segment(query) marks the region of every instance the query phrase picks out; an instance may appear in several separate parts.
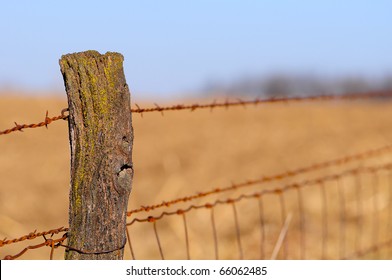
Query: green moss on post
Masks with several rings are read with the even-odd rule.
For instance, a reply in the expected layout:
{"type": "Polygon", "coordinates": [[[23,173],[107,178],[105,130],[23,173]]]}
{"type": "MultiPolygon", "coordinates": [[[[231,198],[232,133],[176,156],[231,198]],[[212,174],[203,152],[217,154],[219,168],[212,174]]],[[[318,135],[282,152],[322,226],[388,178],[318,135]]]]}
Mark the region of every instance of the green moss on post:
{"type": "Polygon", "coordinates": [[[66,250],[65,259],[122,259],[124,246],[126,241],[126,211],[133,177],[132,156],[133,135],[130,108],[130,95],[123,71],[123,56],[118,53],[108,53],[102,55],[96,51],[84,52],[65,55],[60,59],[60,66],[63,76],[68,99],[69,113],[69,133],[71,152],[71,177],[69,219],[68,245],[71,249],[66,250]]]}

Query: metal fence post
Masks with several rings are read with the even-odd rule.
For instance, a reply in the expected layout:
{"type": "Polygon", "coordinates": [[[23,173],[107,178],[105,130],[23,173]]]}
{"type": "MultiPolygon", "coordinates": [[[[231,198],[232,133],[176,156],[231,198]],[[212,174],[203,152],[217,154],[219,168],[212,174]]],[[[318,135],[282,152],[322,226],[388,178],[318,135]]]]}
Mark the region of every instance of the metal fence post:
{"type": "Polygon", "coordinates": [[[126,212],[133,176],[132,153],[133,135],[130,105],[130,95],[123,71],[123,55],[110,52],[102,55],[95,50],[61,56],[60,66],[63,76],[68,99],[69,113],[69,134],[71,154],[71,172],[69,218],[68,247],[65,254],[65,259],[122,259],[126,240],[126,212]]]}

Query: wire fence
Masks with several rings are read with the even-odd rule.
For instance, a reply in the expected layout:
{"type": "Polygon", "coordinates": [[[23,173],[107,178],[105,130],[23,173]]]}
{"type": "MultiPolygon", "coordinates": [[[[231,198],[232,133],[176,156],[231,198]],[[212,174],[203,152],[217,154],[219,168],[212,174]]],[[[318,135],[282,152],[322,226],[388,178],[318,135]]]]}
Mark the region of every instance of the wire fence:
{"type": "MultiPolygon", "coordinates": [[[[392,254],[392,162],[384,161],[392,152],[392,144],[362,152],[308,165],[297,169],[245,181],[152,205],[140,207],[127,212],[127,245],[124,244],[125,256],[130,259],[343,259],[368,258],[376,259],[390,258],[392,254]],[[311,178],[310,173],[323,170],[323,175],[311,178]],[[300,175],[308,179],[299,180],[300,175]]],[[[68,228],[61,227],[42,232],[35,231],[18,238],[0,240],[0,248],[15,246],[15,253],[0,257],[4,259],[17,259],[30,251],[45,247],[49,248],[48,258],[53,259],[55,254],[62,254],[64,250],[78,250],[65,245],[68,228]]],[[[332,96],[322,96],[242,101],[186,105],[176,105],[168,107],[140,108],[132,109],[132,113],[161,112],[175,110],[192,110],[207,108],[242,106],[275,103],[324,101],[341,99],[348,100],[371,98],[391,97],[391,93],[382,92],[362,95],[332,96]]],[[[54,121],[67,118],[65,108],[59,116],[49,118],[47,113],[44,121],[36,124],[20,125],[15,123],[15,127],[1,131],[0,135],[31,128],[46,126],[54,121]]]]}

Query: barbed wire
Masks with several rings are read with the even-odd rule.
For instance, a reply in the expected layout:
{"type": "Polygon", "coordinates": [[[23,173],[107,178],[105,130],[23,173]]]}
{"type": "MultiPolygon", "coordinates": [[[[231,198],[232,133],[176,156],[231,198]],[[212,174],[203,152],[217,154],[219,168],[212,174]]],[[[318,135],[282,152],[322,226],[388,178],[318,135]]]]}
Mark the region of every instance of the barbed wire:
{"type": "Polygon", "coordinates": [[[64,227],[60,227],[60,228],[48,230],[48,231],[41,232],[37,232],[37,230],[34,231],[26,235],[22,236],[21,237],[9,240],[6,238],[5,238],[2,240],[0,240],[0,247],[11,244],[20,242],[22,241],[35,239],[35,238],[48,235],[51,234],[51,235],[56,234],[63,232],[67,232],[68,230],[68,228],[64,227]]]}
{"type": "Polygon", "coordinates": [[[200,192],[194,195],[183,197],[168,201],[164,201],[158,204],[147,206],[142,206],[136,209],[131,210],[127,212],[127,217],[140,212],[148,212],[159,208],[166,207],[176,204],[190,201],[215,194],[239,189],[253,185],[279,180],[322,169],[334,166],[336,166],[348,163],[352,161],[367,159],[387,152],[392,151],[392,145],[387,145],[382,147],[343,157],[321,162],[289,171],[268,176],[264,176],[260,179],[248,180],[241,183],[231,185],[226,187],[213,189],[205,192],[200,192]]]}
{"type": "Polygon", "coordinates": [[[57,239],[47,238],[43,235],[45,241],[41,243],[35,245],[31,245],[26,247],[18,253],[14,255],[8,255],[4,257],[4,260],[13,260],[18,258],[24,254],[29,250],[36,249],[46,246],[47,246],[51,247],[50,258],[51,261],[53,259],[53,255],[54,249],[59,248],[57,247],[63,246],[67,247],[67,246],[62,244],[67,238],[66,234],[65,233],[62,237],[57,239]]]}
{"type": "Polygon", "coordinates": [[[392,97],[392,91],[381,91],[379,92],[361,93],[338,95],[334,94],[328,95],[317,95],[313,96],[293,97],[272,98],[264,99],[257,98],[253,100],[243,100],[239,98],[236,98],[235,101],[229,101],[228,99],[224,102],[214,102],[206,104],[199,104],[197,103],[189,105],[185,105],[177,104],[179,105],[168,106],[162,107],[155,103],[155,107],[147,108],[141,108],[136,104],[137,109],[132,109],[131,112],[134,113],[138,113],[142,114],[148,112],[159,112],[170,111],[187,110],[194,111],[197,109],[212,109],[221,107],[226,108],[236,106],[258,105],[263,104],[286,103],[311,102],[323,101],[344,100],[355,100],[360,99],[379,98],[392,97]]]}
{"type": "MultiPolygon", "coordinates": [[[[132,258],[135,259],[135,253],[132,246],[130,234],[128,228],[133,225],[143,223],[148,223],[153,225],[156,242],[162,260],[165,255],[161,242],[162,237],[157,228],[157,222],[168,216],[182,216],[185,238],[185,250],[187,258],[190,259],[190,250],[188,238],[188,228],[185,217],[191,210],[207,209],[211,211],[211,227],[213,237],[215,256],[218,260],[218,241],[216,237],[216,228],[214,214],[214,208],[219,205],[231,205],[233,210],[233,218],[234,222],[232,234],[236,240],[238,251],[238,258],[244,259],[243,246],[241,240],[241,232],[237,215],[236,204],[245,200],[257,200],[259,207],[259,223],[252,226],[255,228],[260,227],[261,240],[260,243],[260,253],[261,259],[265,259],[265,253],[266,240],[264,236],[264,217],[261,199],[267,194],[277,195],[279,198],[278,208],[281,213],[280,217],[282,229],[287,226],[287,218],[293,214],[286,209],[290,204],[284,198],[284,194],[289,191],[294,191],[293,194],[297,193],[298,199],[296,208],[299,225],[295,226],[300,229],[299,236],[299,253],[300,259],[306,259],[305,253],[306,247],[306,238],[303,200],[301,190],[307,187],[318,187],[322,189],[320,193],[322,201],[321,206],[323,210],[322,216],[321,243],[321,259],[327,259],[326,254],[328,226],[328,219],[326,215],[327,207],[325,188],[326,183],[331,182],[336,182],[338,199],[334,201],[340,204],[337,213],[340,229],[338,243],[339,251],[337,259],[351,259],[359,257],[375,252],[392,245],[390,241],[385,242],[375,238],[370,239],[371,244],[366,247],[360,244],[355,244],[352,252],[347,255],[348,249],[345,243],[347,238],[346,225],[342,226],[346,218],[345,205],[341,204],[343,193],[342,179],[348,176],[355,176],[352,178],[359,178],[363,173],[368,173],[372,174],[373,178],[378,178],[379,172],[385,170],[391,177],[392,161],[383,165],[363,166],[337,173],[297,183],[293,183],[271,189],[264,190],[240,195],[236,197],[221,199],[198,205],[194,204],[184,208],[171,211],[163,211],[156,215],[143,218],[135,218],[127,223],[127,235],[132,258]]],[[[376,196],[379,194],[378,183],[377,179],[374,183],[369,186],[372,190],[373,210],[376,214],[373,213],[372,220],[380,218],[377,211],[378,207],[376,196]]],[[[282,254],[283,259],[287,259],[289,255],[288,240],[283,237],[279,246],[272,254],[275,259],[281,247],[283,249],[282,254]]],[[[369,232],[371,235],[379,231],[379,223],[372,223],[369,232]]],[[[362,210],[358,210],[358,217],[357,226],[361,224],[360,220],[364,219],[362,210]]],[[[356,237],[361,236],[364,232],[361,231],[356,233],[356,237]]],[[[391,180],[387,186],[388,190],[392,188],[391,180]]],[[[354,188],[358,191],[358,185],[354,184],[354,188]]],[[[255,249],[255,243],[251,247],[255,249]]],[[[294,251],[291,247],[290,251],[294,251]]]]}
{"type": "MultiPolygon", "coordinates": [[[[235,99],[235,101],[230,101],[227,99],[223,102],[216,102],[216,100],[211,103],[203,104],[196,103],[188,105],[179,104],[170,106],[160,106],[154,102],[155,107],[147,108],[142,108],[137,104],[135,102],[136,109],[131,109],[131,113],[139,113],[142,117],[144,113],[155,112],[159,112],[162,114],[166,111],[172,111],[189,110],[192,112],[198,109],[202,109],[227,108],[237,106],[243,106],[267,104],[309,102],[341,100],[351,100],[392,97],[392,91],[383,91],[381,92],[376,92],[356,94],[334,95],[323,95],[299,97],[272,98],[266,99],[243,100],[239,98],[235,99]]],[[[38,123],[26,124],[19,124],[14,122],[15,126],[11,128],[0,131],[0,135],[3,135],[18,131],[23,132],[23,129],[31,128],[46,127],[53,122],[59,120],[65,120],[69,117],[64,113],[68,111],[68,107],[62,110],[60,115],[52,117],[48,117],[48,111],[46,111],[46,115],[44,121],[38,123]]]]}
{"type": "Polygon", "coordinates": [[[16,259],[25,254],[28,250],[37,249],[42,247],[47,246],[51,247],[50,258],[51,260],[53,257],[53,253],[54,249],[62,245],[63,242],[67,237],[68,228],[64,227],[60,227],[60,228],[48,230],[49,231],[40,232],[34,231],[28,234],[21,237],[9,240],[6,238],[0,241],[0,247],[7,245],[13,244],[24,241],[31,240],[35,239],[39,237],[44,237],[44,242],[39,243],[35,245],[28,246],[23,249],[18,253],[14,255],[6,255],[3,259],[7,260],[11,260],[16,259]],[[63,233],[61,232],[65,232],[61,238],[53,239],[52,237],[56,234],[63,233]],[[46,235],[50,235],[52,238],[46,238],[46,235]]]}
{"type": "MultiPolygon", "coordinates": [[[[160,244],[158,233],[155,222],[167,216],[178,215],[184,215],[191,210],[204,209],[212,209],[217,206],[223,204],[234,204],[247,199],[258,199],[267,194],[272,194],[281,195],[290,190],[298,190],[298,202],[300,205],[299,209],[303,209],[299,190],[307,186],[316,185],[321,186],[328,181],[337,180],[343,177],[351,175],[356,175],[367,172],[370,173],[375,173],[381,170],[392,170],[392,162],[381,165],[367,166],[363,166],[343,171],[343,172],[303,181],[298,183],[293,183],[272,189],[268,189],[247,194],[242,194],[233,198],[221,199],[217,199],[213,202],[198,205],[194,204],[184,209],[177,209],[173,211],[164,211],[155,216],[149,216],[145,218],[135,218],[126,223],[127,227],[137,223],[142,223],[144,222],[153,223],[154,227],[154,232],[156,236],[161,256],[163,259],[163,251],[160,244]]],[[[68,228],[64,227],[41,232],[34,231],[28,234],[18,238],[8,240],[7,237],[0,241],[0,247],[24,241],[35,239],[39,237],[43,237],[45,241],[35,245],[27,246],[18,253],[14,255],[7,255],[3,259],[17,259],[28,251],[33,249],[37,249],[46,246],[51,247],[50,258],[52,260],[54,248],[62,247],[76,251],[82,254],[95,254],[98,252],[89,252],[74,248],[63,244],[67,237],[68,228]],[[64,232],[61,238],[52,239],[53,235],[58,234],[64,232]],[[47,235],[51,235],[51,238],[46,238],[47,235]]],[[[237,241],[240,252],[240,256],[243,256],[238,221],[238,217],[235,224],[237,236],[237,241]]],[[[282,220],[286,217],[285,202],[281,196],[282,220]]],[[[186,235],[188,231],[185,218],[183,218],[186,235]]],[[[127,228],[127,233],[129,245],[132,252],[132,246],[130,242],[129,234],[127,228]]],[[[187,236],[187,253],[189,259],[189,241],[187,236]]],[[[361,251],[358,251],[357,257],[365,253],[361,251]]],[[[378,246],[374,245],[378,249],[385,245],[382,244],[378,246]]],[[[236,214],[235,206],[233,206],[234,212],[236,214]]],[[[124,247],[124,243],[120,249],[124,247]]]]}
{"type": "Polygon", "coordinates": [[[28,246],[23,249],[18,253],[14,255],[6,255],[3,259],[7,260],[11,260],[16,259],[25,254],[28,250],[37,249],[46,246],[50,246],[51,248],[50,259],[54,258],[53,257],[53,250],[59,247],[63,247],[71,251],[75,251],[81,254],[105,254],[119,250],[124,249],[126,242],[124,242],[120,247],[113,249],[101,251],[88,251],[79,249],[63,244],[63,243],[68,237],[68,232],[69,228],[61,227],[60,228],[54,229],[48,231],[36,233],[36,229],[34,232],[28,234],[21,237],[10,240],[4,239],[0,241],[0,247],[28,240],[31,240],[40,237],[44,237],[44,242],[33,245],[28,246]],[[56,234],[62,233],[60,232],[65,232],[61,238],[53,239],[52,237],[56,234]],[[47,238],[46,235],[51,235],[51,238],[47,238]]]}
{"type": "Polygon", "coordinates": [[[45,126],[47,128],[49,124],[50,124],[55,121],[60,120],[65,120],[69,117],[64,113],[69,110],[68,109],[68,108],[61,110],[61,115],[52,117],[48,117],[48,111],[46,111],[46,113],[44,121],[38,123],[26,124],[19,124],[15,122],[15,126],[9,129],[4,130],[0,131],[0,135],[3,135],[18,131],[23,132],[23,129],[30,128],[36,128],[45,126]]]}
{"type": "Polygon", "coordinates": [[[363,167],[354,168],[337,174],[329,175],[310,180],[306,180],[302,182],[298,183],[294,183],[272,189],[263,190],[249,194],[242,194],[235,198],[230,198],[223,200],[218,199],[212,203],[208,203],[200,205],[191,205],[185,209],[178,209],[174,211],[167,212],[165,211],[161,212],[159,216],[149,216],[146,218],[140,219],[135,217],[131,222],[127,223],[128,226],[133,224],[136,222],[154,222],[161,219],[165,216],[177,215],[181,215],[194,209],[209,208],[215,207],[216,205],[223,204],[229,204],[233,203],[238,202],[244,199],[258,198],[266,194],[272,194],[270,193],[280,194],[289,190],[291,190],[305,187],[306,186],[319,184],[327,182],[332,180],[336,180],[345,176],[350,175],[367,172],[373,173],[382,170],[387,170],[392,169],[392,163],[388,163],[382,165],[363,167]]]}

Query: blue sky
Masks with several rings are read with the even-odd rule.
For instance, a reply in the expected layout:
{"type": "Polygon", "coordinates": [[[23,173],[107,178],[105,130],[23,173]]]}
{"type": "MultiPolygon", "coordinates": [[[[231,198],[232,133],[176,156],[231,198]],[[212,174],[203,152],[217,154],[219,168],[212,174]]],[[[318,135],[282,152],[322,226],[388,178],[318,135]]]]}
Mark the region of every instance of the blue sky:
{"type": "Polygon", "coordinates": [[[0,86],[36,90],[54,89],[63,90],[63,81],[59,70],[58,61],[62,54],[94,49],[103,53],[107,51],[121,52],[125,58],[124,66],[128,84],[138,99],[145,97],[171,97],[183,92],[196,91],[208,82],[215,81],[228,82],[245,76],[266,75],[273,72],[313,73],[333,76],[350,75],[379,76],[392,72],[392,1],[299,1],[204,0],[124,1],[38,1],[8,1],[0,5],[0,86]]]}

